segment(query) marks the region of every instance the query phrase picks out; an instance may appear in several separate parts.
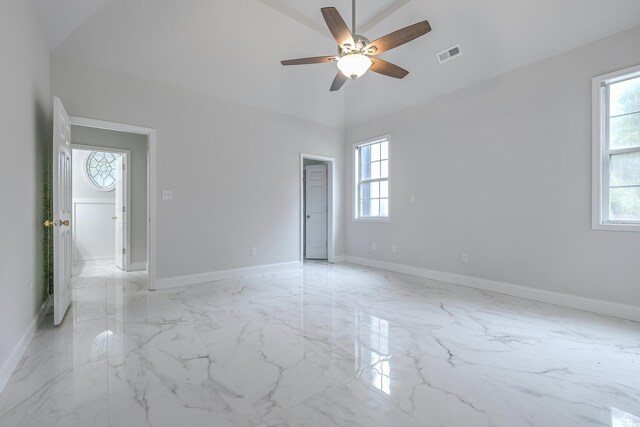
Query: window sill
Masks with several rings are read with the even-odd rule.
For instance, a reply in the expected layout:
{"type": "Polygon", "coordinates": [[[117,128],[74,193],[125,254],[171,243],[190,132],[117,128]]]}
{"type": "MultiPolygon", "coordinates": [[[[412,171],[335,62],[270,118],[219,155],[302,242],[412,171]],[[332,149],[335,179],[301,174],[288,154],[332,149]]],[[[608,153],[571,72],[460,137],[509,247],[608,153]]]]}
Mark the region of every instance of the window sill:
{"type": "Polygon", "coordinates": [[[640,232],[640,223],[635,224],[631,223],[601,223],[597,224],[593,224],[592,229],[595,231],[619,231],[636,232],[640,232]]]}
{"type": "Polygon", "coordinates": [[[374,222],[385,223],[389,223],[391,222],[390,218],[386,217],[388,218],[353,218],[351,219],[355,222],[374,222]]]}

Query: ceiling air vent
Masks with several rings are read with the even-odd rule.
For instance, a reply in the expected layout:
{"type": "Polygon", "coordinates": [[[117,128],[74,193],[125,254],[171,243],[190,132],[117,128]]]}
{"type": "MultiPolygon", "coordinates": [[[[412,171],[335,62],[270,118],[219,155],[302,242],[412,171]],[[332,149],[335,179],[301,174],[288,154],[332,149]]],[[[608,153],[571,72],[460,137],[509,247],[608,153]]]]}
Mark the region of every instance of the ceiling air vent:
{"type": "Polygon", "coordinates": [[[461,52],[460,45],[456,45],[446,50],[441,52],[437,54],[440,64],[442,64],[456,57],[461,55],[461,52]]]}

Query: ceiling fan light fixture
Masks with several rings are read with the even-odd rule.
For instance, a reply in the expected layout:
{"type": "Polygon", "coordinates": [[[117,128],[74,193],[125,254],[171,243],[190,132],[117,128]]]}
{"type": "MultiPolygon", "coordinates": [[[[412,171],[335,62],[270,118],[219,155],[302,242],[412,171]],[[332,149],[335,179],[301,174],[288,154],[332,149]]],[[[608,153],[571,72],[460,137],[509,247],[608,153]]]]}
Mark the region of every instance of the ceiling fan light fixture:
{"type": "Polygon", "coordinates": [[[346,76],[354,80],[365,74],[368,69],[372,66],[373,62],[368,56],[358,53],[342,56],[338,61],[337,66],[344,76],[346,76]]]}

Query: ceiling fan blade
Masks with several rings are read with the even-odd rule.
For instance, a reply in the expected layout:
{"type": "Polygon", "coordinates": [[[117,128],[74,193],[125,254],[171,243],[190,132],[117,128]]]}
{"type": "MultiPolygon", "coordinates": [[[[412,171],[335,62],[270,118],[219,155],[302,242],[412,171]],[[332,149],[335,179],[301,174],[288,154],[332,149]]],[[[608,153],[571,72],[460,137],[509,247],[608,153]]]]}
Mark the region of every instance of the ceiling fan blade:
{"type": "Polygon", "coordinates": [[[319,57],[312,57],[295,59],[289,60],[285,60],[281,61],[281,64],[286,66],[289,65],[298,65],[313,64],[331,62],[339,60],[337,56],[323,56],[319,57]]]}
{"type": "Polygon", "coordinates": [[[383,60],[378,58],[372,58],[373,63],[369,70],[391,77],[401,79],[405,77],[409,72],[406,70],[392,63],[383,60]]]}
{"type": "Polygon", "coordinates": [[[423,21],[393,32],[374,41],[365,47],[365,51],[374,55],[387,51],[411,41],[431,31],[431,27],[428,21],[423,21]],[[375,48],[375,51],[369,52],[369,48],[375,48]]]}
{"type": "Polygon", "coordinates": [[[338,71],[336,76],[331,86],[330,91],[338,91],[344,84],[348,79],[347,77],[342,74],[342,72],[338,71]]]}
{"type": "Polygon", "coordinates": [[[326,7],[321,9],[325,21],[331,33],[339,46],[343,47],[345,44],[349,44],[353,48],[355,45],[352,35],[347,25],[335,7],[326,7]]]}

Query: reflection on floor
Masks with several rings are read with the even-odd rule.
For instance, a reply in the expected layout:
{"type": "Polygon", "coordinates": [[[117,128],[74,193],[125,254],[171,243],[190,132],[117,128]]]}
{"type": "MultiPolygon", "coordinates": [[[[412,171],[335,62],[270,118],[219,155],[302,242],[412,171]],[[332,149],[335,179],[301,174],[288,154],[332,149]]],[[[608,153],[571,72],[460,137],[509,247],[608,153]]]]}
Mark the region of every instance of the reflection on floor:
{"type": "Polygon", "coordinates": [[[303,270],[248,277],[162,292],[148,292],[144,273],[121,273],[113,267],[96,265],[78,272],[74,280],[74,303],[62,326],[53,328],[50,317],[41,327],[0,399],[0,426],[333,426],[640,426],[640,324],[348,264],[333,265],[309,262],[303,270]]]}

